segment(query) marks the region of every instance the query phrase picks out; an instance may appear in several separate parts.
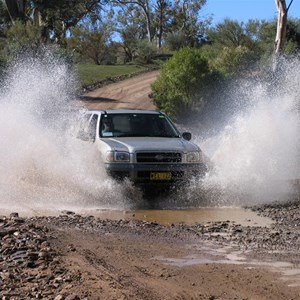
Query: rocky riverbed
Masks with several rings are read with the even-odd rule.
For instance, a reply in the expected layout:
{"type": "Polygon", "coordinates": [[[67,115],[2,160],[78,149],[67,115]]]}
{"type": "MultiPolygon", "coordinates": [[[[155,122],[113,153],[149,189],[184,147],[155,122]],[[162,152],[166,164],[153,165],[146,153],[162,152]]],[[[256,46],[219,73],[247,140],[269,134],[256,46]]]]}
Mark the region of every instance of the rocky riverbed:
{"type": "MultiPolygon", "coordinates": [[[[72,212],[65,212],[55,217],[40,217],[22,218],[17,212],[0,218],[0,291],[1,299],[53,299],[57,300],[86,299],[289,299],[300,299],[300,287],[291,288],[284,281],[280,282],[280,292],[270,283],[271,290],[265,291],[258,289],[262,277],[251,276],[254,291],[248,292],[236,285],[232,277],[235,270],[227,274],[226,266],[216,259],[214,264],[201,264],[217,280],[229,280],[234,288],[229,290],[230,285],[220,285],[215,291],[201,284],[200,277],[192,279],[182,273],[186,271],[176,266],[166,266],[161,257],[186,258],[188,245],[190,249],[198,245],[210,244],[212,248],[230,247],[243,254],[247,259],[266,260],[273,262],[282,261],[289,263],[296,267],[300,264],[300,199],[295,199],[286,202],[250,207],[258,214],[272,219],[273,223],[269,227],[245,226],[228,221],[189,225],[183,224],[161,225],[155,222],[148,222],[136,220],[111,220],[79,215],[72,212]],[[169,293],[166,288],[176,284],[176,278],[183,277],[183,288],[177,285],[177,289],[169,293]],[[161,286],[163,292],[154,290],[155,285],[161,286]],[[141,276],[145,276],[145,281],[141,282],[141,276]],[[216,266],[224,269],[217,271],[216,266]],[[221,273],[226,277],[218,278],[221,273]],[[270,297],[266,298],[269,292],[270,297]]],[[[250,275],[237,266],[238,273],[246,279],[250,275]]],[[[273,283],[276,276],[268,273],[273,283]]],[[[199,274],[192,268],[190,274],[199,274]]]]}

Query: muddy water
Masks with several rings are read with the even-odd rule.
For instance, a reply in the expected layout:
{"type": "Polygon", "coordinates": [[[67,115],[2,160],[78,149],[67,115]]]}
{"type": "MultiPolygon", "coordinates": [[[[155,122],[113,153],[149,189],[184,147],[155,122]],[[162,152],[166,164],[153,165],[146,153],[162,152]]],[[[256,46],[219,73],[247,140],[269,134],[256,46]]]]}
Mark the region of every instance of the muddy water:
{"type": "Polygon", "coordinates": [[[262,267],[274,272],[280,273],[280,279],[286,281],[289,287],[300,287],[300,272],[299,265],[284,261],[266,261],[253,259],[245,256],[246,252],[236,250],[230,246],[223,246],[216,247],[216,245],[210,241],[206,241],[199,245],[189,246],[191,252],[189,255],[181,257],[166,257],[158,256],[153,258],[153,259],[161,262],[166,265],[170,265],[183,268],[195,265],[208,264],[219,264],[244,265],[248,269],[262,267]]]}
{"type": "Polygon", "coordinates": [[[83,214],[90,214],[103,219],[107,218],[116,220],[121,219],[135,219],[159,223],[165,225],[169,225],[177,223],[183,223],[190,224],[223,221],[230,221],[247,226],[268,226],[272,223],[270,219],[258,216],[256,213],[246,209],[240,208],[198,208],[196,209],[174,210],[147,210],[125,211],[108,211],[104,210],[88,211],[82,211],[83,214]]]}
{"type": "MultiPolygon", "coordinates": [[[[87,209],[78,208],[76,209],[69,208],[68,210],[45,209],[34,209],[18,210],[20,217],[45,216],[57,216],[70,211],[84,216],[91,215],[101,219],[110,219],[114,220],[127,219],[140,220],[159,223],[163,225],[169,225],[179,223],[191,224],[213,222],[231,221],[244,226],[270,226],[272,222],[271,219],[259,216],[254,212],[250,210],[241,208],[231,208],[227,207],[221,208],[199,208],[193,209],[171,210],[166,209],[162,210],[113,210],[87,209]]],[[[11,209],[0,209],[0,215],[8,215],[16,210],[11,209]]]]}

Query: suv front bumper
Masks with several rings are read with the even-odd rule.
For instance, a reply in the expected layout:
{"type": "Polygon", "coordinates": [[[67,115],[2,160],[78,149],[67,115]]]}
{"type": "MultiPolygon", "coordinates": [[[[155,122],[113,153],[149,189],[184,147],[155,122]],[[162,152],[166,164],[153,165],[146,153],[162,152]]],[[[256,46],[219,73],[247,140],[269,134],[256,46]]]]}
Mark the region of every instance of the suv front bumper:
{"type": "Polygon", "coordinates": [[[206,164],[202,163],[192,164],[191,163],[187,164],[142,164],[114,163],[112,164],[105,164],[105,168],[108,174],[112,177],[116,179],[121,180],[127,178],[133,182],[139,184],[147,183],[148,184],[172,184],[175,182],[186,182],[193,177],[202,177],[208,172],[208,168],[206,164]],[[157,173],[168,174],[165,179],[153,179],[152,175],[157,173]]]}

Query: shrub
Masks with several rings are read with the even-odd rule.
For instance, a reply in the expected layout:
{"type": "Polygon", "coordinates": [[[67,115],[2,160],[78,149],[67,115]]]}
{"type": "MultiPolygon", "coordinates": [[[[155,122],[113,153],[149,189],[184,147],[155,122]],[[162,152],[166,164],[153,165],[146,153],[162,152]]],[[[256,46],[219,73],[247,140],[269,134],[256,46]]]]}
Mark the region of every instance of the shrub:
{"type": "Polygon", "coordinates": [[[151,62],[153,57],[156,55],[156,51],[155,46],[146,40],[142,40],[137,43],[137,62],[144,64],[150,63],[151,62]]]}
{"type": "Polygon", "coordinates": [[[152,85],[152,89],[154,101],[158,108],[164,111],[176,119],[179,119],[194,111],[200,110],[204,103],[202,91],[206,90],[210,75],[210,73],[207,60],[202,55],[199,49],[186,48],[182,48],[171,57],[162,68],[160,76],[152,85]]]}

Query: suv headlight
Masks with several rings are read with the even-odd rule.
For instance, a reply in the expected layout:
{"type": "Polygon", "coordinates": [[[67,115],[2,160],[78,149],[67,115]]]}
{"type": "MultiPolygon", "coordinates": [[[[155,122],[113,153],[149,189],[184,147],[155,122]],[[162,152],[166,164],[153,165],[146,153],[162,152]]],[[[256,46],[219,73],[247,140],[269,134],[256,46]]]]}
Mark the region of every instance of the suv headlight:
{"type": "Polygon", "coordinates": [[[201,158],[201,156],[200,152],[196,151],[198,152],[191,152],[187,153],[187,162],[199,162],[201,158]]]}
{"type": "Polygon", "coordinates": [[[118,151],[108,151],[107,154],[106,159],[110,162],[129,162],[130,160],[130,154],[128,152],[118,151]]]}

